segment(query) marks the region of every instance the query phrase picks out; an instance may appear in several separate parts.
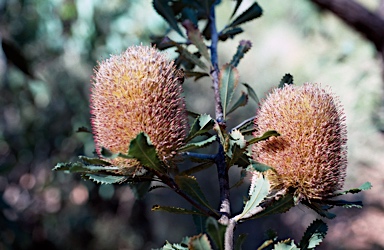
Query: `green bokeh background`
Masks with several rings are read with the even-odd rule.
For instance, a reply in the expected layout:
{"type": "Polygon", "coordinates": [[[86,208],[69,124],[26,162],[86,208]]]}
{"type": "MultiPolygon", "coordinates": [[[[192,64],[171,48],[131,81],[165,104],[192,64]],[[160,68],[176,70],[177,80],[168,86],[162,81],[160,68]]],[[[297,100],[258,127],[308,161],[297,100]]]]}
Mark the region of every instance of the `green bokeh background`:
{"type": "MultiPolygon", "coordinates": [[[[153,9],[150,1],[109,0],[58,0],[52,1],[0,0],[0,32],[3,39],[11,42],[25,55],[34,77],[25,74],[12,64],[5,64],[4,55],[0,54],[0,249],[148,249],[161,246],[165,240],[179,242],[182,236],[193,235],[196,231],[191,217],[150,211],[153,204],[188,205],[171,191],[157,190],[149,194],[145,200],[137,202],[128,186],[100,186],[76,176],[51,171],[57,162],[75,160],[77,155],[92,155],[94,148],[92,135],[74,132],[81,126],[90,128],[89,91],[93,68],[97,62],[132,45],[149,44],[151,35],[163,35],[168,26],[153,9]]],[[[251,84],[261,99],[288,72],[294,76],[295,83],[318,82],[330,87],[340,98],[346,112],[348,129],[349,164],[345,188],[356,187],[366,181],[373,183],[373,189],[359,196],[366,206],[362,209],[340,210],[337,218],[329,222],[328,236],[319,249],[384,249],[384,195],[383,190],[384,154],[384,126],[382,65],[373,46],[331,14],[319,11],[307,0],[270,0],[259,2],[265,11],[263,17],[243,25],[246,32],[219,45],[221,65],[229,61],[241,39],[250,39],[254,45],[238,66],[242,81],[251,84]]],[[[254,249],[262,242],[264,230],[275,229],[283,237],[292,237],[298,241],[305,228],[318,216],[300,205],[285,214],[240,225],[237,232],[250,232],[245,249],[254,249]]],[[[188,108],[196,112],[213,114],[213,91],[208,78],[195,82],[188,80],[184,83],[188,108]]],[[[199,180],[213,204],[218,205],[217,177],[213,168],[198,175],[199,180]]],[[[235,2],[224,0],[217,10],[217,22],[219,29],[227,23],[235,2]]],[[[228,123],[230,127],[255,114],[256,105],[250,101],[249,105],[230,116],[228,123]]],[[[233,212],[239,211],[248,185],[232,190],[233,212]]],[[[379,0],[359,0],[373,11],[377,7],[379,0]]],[[[233,169],[230,174],[233,182],[239,177],[239,170],[233,169]]],[[[253,2],[244,1],[239,13],[253,2]]],[[[176,33],[169,33],[176,40],[180,39],[176,33]]],[[[170,59],[174,56],[174,51],[168,51],[170,59]]]]}

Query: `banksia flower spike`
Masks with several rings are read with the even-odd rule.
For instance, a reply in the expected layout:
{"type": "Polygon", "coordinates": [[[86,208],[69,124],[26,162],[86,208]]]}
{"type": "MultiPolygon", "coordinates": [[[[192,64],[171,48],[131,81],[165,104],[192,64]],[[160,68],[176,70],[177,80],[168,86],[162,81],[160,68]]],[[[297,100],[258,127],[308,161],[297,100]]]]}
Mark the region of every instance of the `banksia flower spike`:
{"type": "MultiPolygon", "coordinates": [[[[157,152],[160,159],[172,168],[176,154],[176,150],[182,146],[187,134],[187,115],[185,107],[185,101],[182,95],[182,85],[183,73],[175,68],[174,63],[167,60],[166,56],[153,47],[141,46],[135,46],[129,48],[120,55],[115,55],[99,64],[96,68],[91,90],[91,102],[92,126],[97,153],[101,156],[101,148],[105,147],[114,153],[127,153],[131,141],[141,132],[147,133],[157,152]]],[[[124,159],[119,157],[110,161],[114,165],[120,166],[123,172],[131,172],[142,169],[138,160],[124,159]]]]}
{"type": "Polygon", "coordinates": [[[319,85],[307,83],[300,87],[288,85],[280,89],[275,89],[262,104],[255,120],[257,130],[254,136],[260,136],[267,130],[277,130],[281,135],[256,144],[253,149],[254,160],[270,166],[276,171],[269,170],[266,175],[275,191],[280,190],[294,190],[297,200],[325,199],[329,197],[336,191],[342,188],[345,176],[347,162],[346,141],[347,143],[345,117],[338,99],[319,85]]]}

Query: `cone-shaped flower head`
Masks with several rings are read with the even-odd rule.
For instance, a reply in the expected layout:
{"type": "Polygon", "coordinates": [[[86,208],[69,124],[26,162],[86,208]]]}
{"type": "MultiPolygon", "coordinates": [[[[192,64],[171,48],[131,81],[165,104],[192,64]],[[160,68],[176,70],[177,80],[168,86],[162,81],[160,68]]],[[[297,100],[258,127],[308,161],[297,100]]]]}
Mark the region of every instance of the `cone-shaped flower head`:
{"type": "MultiPolygon", "coordinates": [[[[172,62],[168,61],[165,55],[154,48],[145,46],[135,46],[129,48],[120,55],[115,55],[99,64],[96,68],[91,90],[91,102],[92,126],[97,153],[101,155],[101,148],[105,147],[114,153],[127,153],[131,141],[141,132],[147,133],[156,149],[160,160],[171,166],[177,150],[182,146],[187,133],[187,115],[181,85],[183,77],[182,71],[177,70],[172,62]]],[[[140,169],[140,163],[135,160],[116,158],[110,162],[127,170],[140,169]]]]}
{"type": "Polygon", "coordinates": [[[323,199],[328,197],[341,188],[344,181],[347,163],[346,146],[346,132],[345,117],[341,106],[337,98],[317,84],[305,84],[300,87],[289,85],[279,89],[275,89],[265,100],[262,104],[255,120],[257,130],[254,136],[259,136],[269,130],[277,130],[281,135],[256,144],[253,149],[254,160],[273,167],[277,172],[270,171],[266,174],[274,190],[295,190],[295,196],[300,200],[323,199]]]}

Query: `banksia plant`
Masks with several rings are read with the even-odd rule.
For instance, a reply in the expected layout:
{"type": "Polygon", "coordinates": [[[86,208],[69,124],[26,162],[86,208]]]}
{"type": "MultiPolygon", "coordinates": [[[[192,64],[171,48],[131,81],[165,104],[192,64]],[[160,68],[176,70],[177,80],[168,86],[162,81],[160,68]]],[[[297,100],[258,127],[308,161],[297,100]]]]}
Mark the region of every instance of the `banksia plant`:
{"type": "Polygon", "coordinates": [[[291,189],[295,191],[295,195],[299,200],[324,199],[329,197],[343,186],[346,171],[347,159],[346,145],[347,141],[345,119],[342,108],[336,97],[316,84],[305,84],[302,86],[286,85],[282,88],[275,89],[262,104],[255,120],[257,128],[254,136],[260,136],[263,131],[275,130],[280,133],[280,137],[274,137],[254,145],[253,151],[255,160],[272,167],[275,171],[267,171],[267,177],[271,184],[272,189],[277,190],[291,189]]]}
{"type": "MultiPolygon", "coordinates": [[[[183,77],[182,71],[176,69],[173,63],[169,61],[163,53],[159,52],[156,48],[144,46],[135,46],[129,48],[120,55],[115,55],[99,64],[95,69],[91,92],[91,102],[92,126],[97,152],[100,156],[103,147],[114,153],[127,153],[131,140],[135,138],[138,133],[145,132],[155,147],[159,158],[172,168],[177,149],[181,147],[187,134],[187,115],[181,85],[183,77]]],[[[140,169],[140,163],[135,159],[127,159],[119,157],[109,161],[125,170],[140,169]]]]}

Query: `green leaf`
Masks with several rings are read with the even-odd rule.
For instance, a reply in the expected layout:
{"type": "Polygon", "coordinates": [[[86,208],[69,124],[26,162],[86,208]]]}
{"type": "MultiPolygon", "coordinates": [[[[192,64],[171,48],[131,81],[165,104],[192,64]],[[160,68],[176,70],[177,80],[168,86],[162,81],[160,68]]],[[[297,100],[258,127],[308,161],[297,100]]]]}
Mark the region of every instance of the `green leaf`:
{"type": "Polygon", "coordinates": [[[231,16],[231,18],[234,16],[242,2],[242,0],[236,0],[236,5],[233,12],[231,16]]]}
{"type": "Polygon", "coordinates": [[[211,217],[209,217],[206,222],[206,231],[217,247],[218,249],[223,250],[224,250],[224,237],[226,229],[226,226],[222,225],[223,224],[218,223],[218,221],[211,217]]]}
{"type": "Polygon", "coordinates": [[[280,81],[280,83],[278,87],[281,88],[283,88],[286,84],[290,85],[294,84],[293,77],[291,74],[287,73],[287,75],[286,73],[280,81]]]}
{"type": "Polygon", "coordinates": [[[102,175],[90,174],[85,174],[86,178],[95,182],[98,184],[107,184],[122,183],[126,181],[127,179],[127,177],[123,176],[102,175]]]}
{"type": "Polygon", "coordinates": [[[248,142],[248,146],[249,145],[265,140],[266,140],[271,137],[274,136],[280,136],[280,135],[277,131],[273,130],[271,130],[266,132],[262,135],[262,136],[250,139],[248,142]]]}
{"type": "Polygon", "coordinates": [[[129,148],[129,152],[128,155],[140,161],[141,164],[150,169],[152,169],[163,172],[165,170],[162,168],[162,164],[158,158],[157,153],[155,148],[152,144],[149,137],[146,133],[142,132],[137,135],[135,139],[131,140],[129,148]]]}
{"type": "Polygon", "coordinates": [[[313,221],[309,227],[306,230],[299,244],[300,249],[302,250],[313,249],[322,242],[322,241],[325,237],[327,233],[328,228],[326,224],[326,223],[319,219],[318,219],[314,221],[313,221]]]}
{"type": "Polygon", "coordinates": [[[112,165],[111,163],[98,158],[91,158],[84,156],[79,156],[79,159],[85,163],[85,164],[94,165],[108,166],[112,165]]]}
{"type": "Polygon", "coordinates": [[[210,167],[214,164],[214,161],[212,160],[207,160],[198,165],[186,170],[179,173],[181,175],[191,175],[195,173],[199,172],[206,169],[210,167]]]}
{"type": "Polygon", "coordinates": [[[186,140],[187,142],[199,135],[205,134],[206,133],[213,128],[214,124],[214,121],[209,114],[203,114],[201,115],[195,119],[192,125],[187,138],[186,140]]]}
{"type": "Polygon", "coordinates": [[[233,38],[237,35],[245,31],[242,28],[238,27],[226,27],[224,30],[219,33],[219,40],[221,41],[225,41],[229,38],[233,38]]]}
{"type": "Polygon", "coordinates": [[[209,76],[209,74],[205,72],[191,71],[185,71],[184,74],[185,72],[185,77],[188,78],[194,77],[194,81],[200,80],[199,79],[204,77],[209,76]]]}
{"type": "Polygon", "coordinates": [[[262,212],[251,217],[250,219],[254,219],[263,217],[268,216],[274,214],[283,213],[287,212],[291,208],[295,206],[294,200],[294,196],[292,194],[288,193],[287,194],[277,200],[275,200],[266,207],[265,208],[262,212]]]}
{"type": "Polygon", "coordinates": [[[257,162],[252,160],[251,163],[251,167],[252,165],[253,170],[255,170],[259,172],[264,172],[269,170],[273,170],[273,168],[264,164],[257,162]]]}
{"type": "Polygon", "coordinates": [[[76,133],[88,133],[92,134],[92,131],[87,128],[83,126],[81,127],[79,127],[76,131],[76,133]]]}
{"type": "Polygon", "coordinates": [[[234,27],[244,23],[252,20],[261,16],[263,11],[262,12],[262,8],[257,4],[259,3],[256,2],[251,6],[233,21],[229,26],[230,27],[234,27]]]}
{"type": "Polygon", "coordinates": [[[242,246],[248,235],[249,234],[240,234],[236,240],[235,242],[234,249],[235,250],[242,250],[242,246]]]}
{"type": "Polygon", "coordinates": [[[246,151],[247,143],[247,142],[244,137],[239,130],[234,130],[230,133],[229,140],[229,146],[226,152],[226,154],[230,159],[231,160],[227,163],[229,167],[234,165],[238,163],[239,158],[243,157],[244,152],[246,151]]]}
{"type": "Polygon", "coordinates": [[[176,43],[175,45],[177,48],[177,50],[180,54],[180,56],[190,62],[204,70],[207,70],[208,68],[206,64],[197,56],[189,51],[185,48],[179,44],[176,43]]]}
{"type": "Polygon", "coordinates": [[[266,198],[269,192],[270,188],[270,184],[268,180],[262,175],[259,175],[259,177],[256,181],[255,186],[254,184],[253,190],[250,190],[250,198],[246,203],[242,213],[238,216],[236,216],[236,220],[238,221],[244,219],[249,218],[258,213],[262,211],[259,211],[260,207],[259,206],[262,201],[266,198]]]}
{"type": "Polygon", "coordinates": [[[224,117],[225,120],[225,116],[227,113],[227,108],[230,103],[236,87],[237,87],[239,80],[239,74],[236,68],[229,64],[224,64],[220,71],[219,79],[220,97],[222,105],[224,117]]]}
{"type": "Polygon", "coordinates": [[[194,210],[190,210],[183,208],[170,206],[166,206],[154,205],[151,210],[154,211],[163,211],[171,213],[179,214],[196,215],[201,215],[203,214],[198,211],[194,210]]]}
{"type": "MultiPolygon", "coordinates": [[[[181,243],[182,244],[174,243],[175,244],[169,243],[167,240],[166,243],[161,249],[162,250],[189,250],[188,247],[188,245],[181,243]]],[[[189,238],[186,239],[189,240],[189,238]]]]}
{"type": "Polygon", "coordinates": [[[244,92],[242,90],[242,93],[238,100],[237,101],[227,113],[227,115],[228,115],[234,111],[238,108],[246,105],[248,101],[248,95],[244,92]]]}
{"type": "Polygon", "coordinates": [[[295,244],[293,240],[286,240],[281,242],[280,242],[276,244],[275,244],[273,249],[276,250],[300,250],[300,248],[298,248],[295,244]]]}
{"type": "Polygon", "coordinates": [[[250,41],[246,40],[241,40],[237,48],[237,50],[230,63],[232,66],[237,67],[240,61],[244,56],[250,49],[252,47],[252,43],[250,41]]]}
{"type": "Polygon", "coordinates": [[[115,166],[104,166],[90,165],[86,165],[80,162],[76,162],[74,163],[68,162],[70,163],[58,163],[53,169],[53,171],[67,171],[71,173],[92,173],[94,174],[100,172],[119,170],[119,168],[115,166]]]}
{"type": "Polygon", "coordinates": [[[162,16],[175,31],[183,37],[185,37],[184,36],[178,25],[178,23],[172,8],[170,7],[168,3],[170,1],[166,0],[153,0],[153,6],[157,13],[162,16]]]}
{"type": "Polygon", "coordinates": [[[346,208],[362,208],[363,206],[363,205],[362,201],[355,201],[337,200],[326,200],[322,202],[327,205],[336,206],[340,206],[346,208]]]}
{"type": "Polygon", "coordinates": [[[178,150],[181,152],[183,152],[191,150],[205,147],[212,143],[216,141],[216,135],[214,135],[204,140],[197,142],[192,142],[185,145],[178,150]]]}
{"type": "Polygon", "coordinates": [[[112,152],[106,148],[102,147],[101,150],[101,155],[103,158],[110,159],[116,159],[114,158],[118,157],[119,154],[118,153],[114,153],[112,152]]]}
{"type": "Polygon", "coordinates": [[[198,234],[202,233],[206,233],[206,222],[208,218],[206,215],[201,215],[193,214],[192,217],[194,223],[196,227],[197,232],[198,234]]]}
{"type": "Polygon", "coordinates": [[[212,250],[208,237],[204,234],[202,234],[195,236],[191,237],[188,245],[188,249],[191,250],[212,250]]]}
{"type": "Polygon", "coordinates": [[[204,42],[203,39],[203,38],[200,32],[190,20],[186,20],[182,23],[185,28],[187,32],[188,39],[196,46],[198,50],[205,59],[209,62],[211,61],[207,47],[204,42]]]}
{"type": "Polygon", "coordinates": [[[139,182],[129,183],[128,185],[132,191],[136,199],[140,200],[144,199],[149,191],[151,185],[151,181],[142,181],[144,182],[139,182]]]}
{"type": "Polygon", "coordinates": [[[336,215],[327,211],[327,209],[323,209],[325,208],[320,204],[316,202],[309,202],[304,200],[302,203],[316,212],[323,217],[325,217],[329,219],[332,219],[336,217],[336,215]]]}
{"type": "Polygon", "coordinates": [[[369,182],[365,182],[365,183],[360,186],[361,187],[355,188],[338,193],[337,193],[333,195],[334,197],[344,195],[349,193],[354,194],[358,193],[362,191],[368,190],[372,188],[372,184],[369,182]]]}
{"type": "Polygon", "coordinates": [[[243,84],[247,89],[248,94],[256,103],[257,104],[259,103],[259,99],[256,93],[252,87],[248,84],[247,83],[243,83],[243,84]]]}
{"type": "Polygon", "coordinates": [[[195,177],[192,176],[178,175],[176,176],[175,177],[175,181],[181,190],[183,191],[196,201],[202,205],[208,208],[212,211],[214,211],[210,205],[204,194],[201,189],[195,177]]]}

